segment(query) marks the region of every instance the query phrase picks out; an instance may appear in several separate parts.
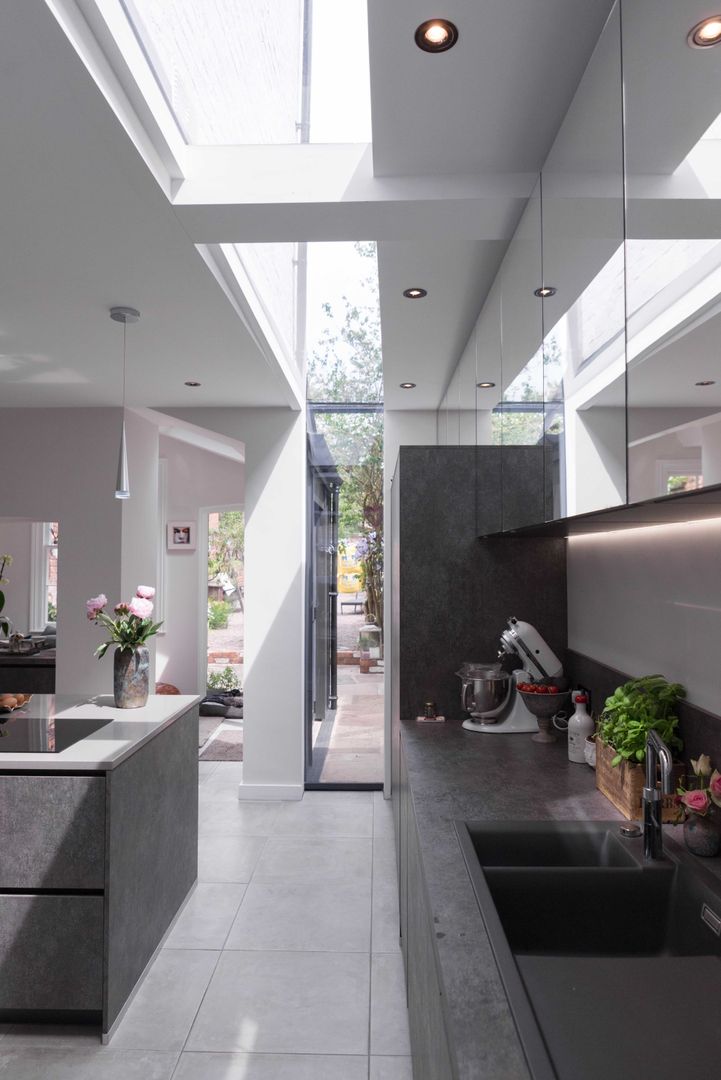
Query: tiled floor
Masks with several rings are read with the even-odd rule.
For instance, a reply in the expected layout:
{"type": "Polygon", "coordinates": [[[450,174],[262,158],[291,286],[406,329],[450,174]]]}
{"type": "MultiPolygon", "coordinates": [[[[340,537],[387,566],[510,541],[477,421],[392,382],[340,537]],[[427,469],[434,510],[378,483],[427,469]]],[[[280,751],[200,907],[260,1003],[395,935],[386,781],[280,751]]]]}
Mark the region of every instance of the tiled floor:
{"type": "Polygon", "coordinates": [[[338,665],[338,707],[332,720],[318,726],[317,738],[315,742],[312,781],[317,782],[366,783],[383,783],[384,699],[384,675],[379,673],[361,674],[357,665],[338,665]]]}
{"type": "Polygon", "coordinates": [[[17,1025],[0,1029],[0,1077],[22,1080],[407,1080],[412,1078],[402,961],[398,945],[397,906],[391,811],[380,792],[307,792],[301,803],[240,803],[236,795],[241,765],[209,762],[200,765],[200,882],[109,1046],[101,1047],[97,1031],[17,1025]]]}

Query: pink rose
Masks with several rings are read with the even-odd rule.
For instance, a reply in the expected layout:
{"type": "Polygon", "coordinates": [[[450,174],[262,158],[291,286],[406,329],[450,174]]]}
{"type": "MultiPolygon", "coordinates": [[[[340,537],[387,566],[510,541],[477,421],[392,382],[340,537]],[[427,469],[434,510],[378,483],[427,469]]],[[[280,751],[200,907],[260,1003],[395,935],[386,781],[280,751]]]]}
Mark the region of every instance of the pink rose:
{"type": "Polygon", "coordinates": [[[129,610],[128,604],[124,602],[120,602],[115,606],[114,610],[116,614],[123,615],[128,614],[129,610]]]}
{"type": "Polygon", "coordinates": [[[690,810],[702,816],[708,811],[710,804],[709,798],[706,791],[694,790],[683,793],[681,797],[681,802],[690,810]]]}
{"type": "Polygon", "coordinates": [[[721,806],[721,774],[715,769],[709,783],[710,796],[716,805],[721,806]]]}
{"type": "Polygon", "coordinates": [[[129,613],[141,619],[149,618],[153,610],[153,603],[148,599],[138,597],[134,597],[128,606],[129,613]]]}
{"type": "Polygon", "coordinates": [[[107,597],[103,594],[99,594],[99,595],[86,601],[87,617],[91,620],[95,620],[99,614],[108,603],[107,597]]]}
{"type": "Polygon", "coordinates": [[[141,598],[152,600],[155,596],[156,591],[154,587],[139,585],[136,591],[136,595],[141,598]]]}

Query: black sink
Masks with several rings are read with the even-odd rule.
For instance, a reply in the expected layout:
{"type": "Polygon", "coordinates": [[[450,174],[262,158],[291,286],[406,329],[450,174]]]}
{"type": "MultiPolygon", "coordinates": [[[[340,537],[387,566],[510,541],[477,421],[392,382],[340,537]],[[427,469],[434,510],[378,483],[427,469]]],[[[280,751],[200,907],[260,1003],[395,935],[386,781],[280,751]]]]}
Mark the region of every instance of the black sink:
{"type": "Polygon", "coordinates": [[[721,1053],[721,1030],[716,1020],[721,1003],[721,885],[688,855],[645,863],[640,841],[620,839],[617,823],[564,822],[560,823],[513,822],[496,825],[456,822],[457,832],[533,1080],[639,1080],[646,1077],[676,1080],[680,1072],[704,1068],[721,1053]]]}

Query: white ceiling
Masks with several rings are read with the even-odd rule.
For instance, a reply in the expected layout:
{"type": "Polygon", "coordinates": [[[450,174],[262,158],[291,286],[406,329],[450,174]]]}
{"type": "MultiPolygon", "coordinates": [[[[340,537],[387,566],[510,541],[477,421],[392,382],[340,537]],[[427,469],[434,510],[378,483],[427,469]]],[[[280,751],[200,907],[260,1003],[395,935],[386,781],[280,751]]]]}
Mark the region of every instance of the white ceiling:
{"type": "Polygon", "coordinates": [[[178,220],[168,202],[45,4],[40,0],[5,0],[0,6],[0,392],[2,406],[106,405],[120,403],[122,327],[109,319],[108,308],[119,303],[139,308],[142,321],[128,328],[128,404],[133,405],[259,405],[288,404],[281,379],[269,367],[178,220]],[[182,384],[187,378],[202,381],[202,388],[191,390],[182,384]]]}
{"type": "MultiPolygon", "coordinates": [[[[112,304],[130,304],[142,310],[141,323],[129,328],[128,403],[139,406],[286,405],[291,397],[281,375],[265,357],[194,245],[220,238],[188,235],[190,218],[171,205],[43,0],[6,0],[0,6],[0,370],[0,403],[19,406],[119,404],[121,330],[106,314],[112,304]],[[204,383],[198,391],[182,386],[188,377],[204,383]]],[[[476,204],[458,193],[469,178],[505,184],[501,174],[537,172],[563,118],[612,0],[452,0],[442,12],[460,26],[460,41],[452,52],[438,56],[423,55],[413,44],[413,29],[430,14],[421,0],[368,0],[376,176],[402,176],[418,188],[418,177],[437,176],[446,191],[417,206],[413,239],[387,239],[393,204],[379,217],[359,199],[337,209],[339,235],[378,240],[386,398],[389,407],[434,408],[465,345],[520,211],[511,196],[494,229],[475,221],[476,204]],[[403,299],[401,290],[415,283],[428,289],[428,298],[418,304],[403,299]],[[396,384],[408,379],[419,383],[417,392],[403,395],[396,384]]],[[[252,240],[279,240],[288,220],[288,239],[297,238],[297,220],[312,221],[304,240],[325,239],[323,215],[301,214],[293,221],[279,209],[273,235],[252,235],[252,240]]],[[[516,201],[525,183],[521,177],[511,194],[516,201]]],[[[396,195],[399,219],[406,208],[396,195]]]]}

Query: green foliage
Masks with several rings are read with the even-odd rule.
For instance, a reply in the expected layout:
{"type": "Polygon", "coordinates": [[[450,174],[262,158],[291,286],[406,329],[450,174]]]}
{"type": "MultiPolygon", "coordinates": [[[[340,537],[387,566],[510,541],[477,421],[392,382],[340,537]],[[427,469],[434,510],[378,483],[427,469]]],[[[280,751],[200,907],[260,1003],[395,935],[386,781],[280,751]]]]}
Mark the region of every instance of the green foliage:
{"type": "Polygon", "coordinates": [[[647,734],[653,728],[673,752],[679,752],[684,745],[676,733],[678,718],[674,711],[679,700],[685,696],[685,689],[678,683],[669,683],[662,675],[649,675],[635,680],[631,680],[618,688],[606,701],[599,725],[599,733],[603,741],[617,751],[612,763],[615,767],[624,760],[634,762],[644,762],[647,734]]]}
{"type": "Polygon", "coordinates": [[[228,602],[217,600],[209,600],[208,605],[208,627],[212,630],[225,629],[228,627],[229,617],[232,607],[228,602]]]}
{"type": "Polygon", "coordinates": [[[47,615],[47,622],[57,622],[57,606],[48,600],[47,615]]]}
{"type": "Polygon", "coordinates": [[[207,682],[208,689],[230,691],[234,689],[240,689],[240,682],[238,677],[230,666],[226,666],[221,672],[213,672],[208,675],[207,682]]]}
{"type": "Polygon", "coordinates": [[[224,511],[219,514],[219,523],[217,529],[209,532],[208,575],[210,579],[224,572],[238,588],[240,572],[242,568],[244,559],[244,513],[240,511],[224,511]]]}
{"type": "Polygon", "coordinates": [[[111,636],[110,640],[104,642],[95,650],[95,654],[99,659],[103,658],[110,645],[115,644],[122,651],[132,651],[139,646],[144,645],[149,637],[156,634],[163,622],[153,623],[151,618],[141,619],[134,615],[128,614],[112,619],[103,612],[99,612],[95,621],[104,626],[111,636]]]}
{"type": "MultiPolygon", "coordinates": [[[[362,551],[360,588],[366,591],[366,611],[381,626],[383,618],[383,413],[321,413],[315,412],[316,430],[324,436],[343,482],[340,490],[338,531],[341,537],[360,536],[362,551]]],[[[377,274],[374,260],[372,269],[361,283],[368,301],[354,304],[344,297],[343,311],[337,319],[330,305],[324,306],[329,322],[319,346],[308,360],[308,400],[324,402],[381,402],[383,397],[381,336],[377,274]]],[[[355,244],[359,257],[375,260],[375,244],[355,244]]]]}

